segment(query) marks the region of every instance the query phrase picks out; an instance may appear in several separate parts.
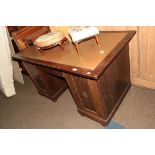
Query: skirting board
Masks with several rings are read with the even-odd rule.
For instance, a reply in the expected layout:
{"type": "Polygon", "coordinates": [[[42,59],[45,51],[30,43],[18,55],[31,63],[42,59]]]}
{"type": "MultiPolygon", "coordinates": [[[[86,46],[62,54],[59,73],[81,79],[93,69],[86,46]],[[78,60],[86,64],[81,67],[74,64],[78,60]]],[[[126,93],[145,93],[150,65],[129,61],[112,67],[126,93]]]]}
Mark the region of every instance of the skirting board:
{"type": "Polygon", "coordinates": [[[133,85],[137,85],[138,86],[147,88],[152,89],[154,89],[155,91],[155,82],[149,81],[139,78],[131,78],[131,81],[133,85]]]}

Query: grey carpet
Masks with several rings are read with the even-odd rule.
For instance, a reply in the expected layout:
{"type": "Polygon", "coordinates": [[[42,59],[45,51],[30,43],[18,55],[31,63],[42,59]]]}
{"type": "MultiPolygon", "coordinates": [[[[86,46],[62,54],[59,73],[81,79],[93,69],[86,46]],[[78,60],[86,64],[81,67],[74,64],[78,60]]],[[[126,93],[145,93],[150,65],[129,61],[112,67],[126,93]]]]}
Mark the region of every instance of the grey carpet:
{"type": "MultiPolygon", "coordinates": [[[[77,112],[75,103],[69,91],[70,90],[65,91],[57,101],[58,102],[53,102],[49,99],[38,94],[34,86],[28,76],[24,76],[25,84],[23,85],[16,82],[15,83],[16,90],[17,94],[7,99],[0,91],[0,129],[18,128],[22,129],[23,128],[57,128],[55,129],[63,128],[61,129],[68,128],[75,128],[98,129],[103,129],[103,127],[98,123],[88,118],[82,116],[77,112]]],[[[155,91],[143,88],[132,86],[112,120],[122,125],[126,128],[155,128],[155,91]]]]}

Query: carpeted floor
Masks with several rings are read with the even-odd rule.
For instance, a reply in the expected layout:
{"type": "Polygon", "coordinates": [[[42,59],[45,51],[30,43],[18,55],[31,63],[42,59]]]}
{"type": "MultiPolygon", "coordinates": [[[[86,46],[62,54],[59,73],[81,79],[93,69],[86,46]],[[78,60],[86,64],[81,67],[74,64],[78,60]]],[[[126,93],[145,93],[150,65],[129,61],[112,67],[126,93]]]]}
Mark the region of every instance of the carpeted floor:
{"type": "MultiPolygon", "coordinates": [[[[98,123],[92,120],[82,116],[77,112],[75,103],[69,91],[70,90],[65,91],[58,100],[57,102],[53,102],[49,99],[45,97],[39,95],[36,90],[28,76],[24,76],[25,84],[23,85],[16,82],[15,83],[16,90],[17,94],[13,97],[7,98],[0,92],[0,128],[31,128],[57,128],[55,129],[62,128],[70,128],[103,129],[103,127],[98,123]]],[[[112,120],[112,121],[121,125],[126,128],[155,128],[155,91],[143,88],[132,86],[129,91],[127,95],[120,106],[112,120]]]]}

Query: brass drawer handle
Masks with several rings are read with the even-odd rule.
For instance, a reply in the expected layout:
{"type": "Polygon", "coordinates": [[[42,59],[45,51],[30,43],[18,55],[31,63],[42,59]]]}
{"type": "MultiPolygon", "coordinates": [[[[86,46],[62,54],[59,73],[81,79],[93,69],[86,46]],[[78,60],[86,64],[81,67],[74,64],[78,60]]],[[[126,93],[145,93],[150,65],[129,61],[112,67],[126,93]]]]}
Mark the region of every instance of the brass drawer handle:
{"type": "Polygon", "coordinates": [[[83,91],[82,94],[83,97],[88,98],[88,97],[87,93],[83,91]]]}

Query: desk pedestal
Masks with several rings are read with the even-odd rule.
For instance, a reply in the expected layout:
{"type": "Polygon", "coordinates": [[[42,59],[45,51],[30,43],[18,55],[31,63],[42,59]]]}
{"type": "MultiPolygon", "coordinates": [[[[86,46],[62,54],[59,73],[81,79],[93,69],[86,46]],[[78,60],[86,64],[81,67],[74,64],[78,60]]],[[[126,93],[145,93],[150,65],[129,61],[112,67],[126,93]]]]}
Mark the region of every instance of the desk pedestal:
{"type": "Polygon", "coordinates": [[[22,63],[26,69],[30,77],[34,84],[37,89],[38,93],[49,98],[53,101],[55,102],[60,95],[67,89],[67,85],[65,80],[61,77],[62,73],[52,71],[48,73],[48,69],[44,68],[45,67],[40,67],[40,66],[28,63],[22,62],[22,63]]]}
{"type": "Polygon", "coordinates": [[[81,77],[64,73],[63,74],[66,80],[73,97],[78,108],[77,110],[81,115],[86,116],[100,123],[104,126],[106,126],[114,114],[130,87],[130,76],[129,55],[129,49],[127,45],[112,62],[110,62],[108,67],[107,68],[101,75],[97,80],[88,79],[81,77]]]}

